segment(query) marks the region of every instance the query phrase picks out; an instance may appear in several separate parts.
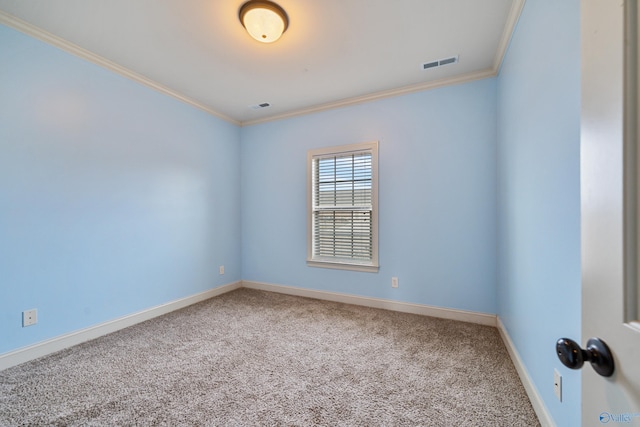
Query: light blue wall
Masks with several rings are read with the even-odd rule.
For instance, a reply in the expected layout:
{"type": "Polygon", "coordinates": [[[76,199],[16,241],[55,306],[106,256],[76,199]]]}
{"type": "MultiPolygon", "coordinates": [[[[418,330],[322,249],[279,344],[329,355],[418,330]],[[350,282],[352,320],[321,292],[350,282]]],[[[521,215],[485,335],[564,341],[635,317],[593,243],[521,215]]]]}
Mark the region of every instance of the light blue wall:
{"type": "Polygon", "coordinates": [[[498,81],[498,207],[498,313],[515,344],[544,402],[559,426],[580,425],[580,374],[561,365],[555,354],[555,340],[565,336],[579,340],[581,336],[580,231],[580,184],[579,180],[580,110],[580,27],[579,0],[529,0],[526,4],[500,73],[498,81]],[[553,371],[556,367],[563,376],[563,403],[557,400],[553,392],[553,371]]]}
{"type": "Polygon", "coordinates": [[[240,129],[0,25],[0,353],[40,341],[241,279],[499,314],[558,425],[579,425],[580,376],[560,366],[552,347],[559,336],[580,337],[579,170],[579,1],[528,0],[499,77],[240,129]],[[380,272],[376,274],[314,268],[306,266],[306,154],[308,149],[380,140],[380,272]],[[564,401],[561,405],[552,394],[553,367],[564,375],[564,401]],[[21,328],[21,310],[38,307],[40,322],[34,327],[21,328]],[[391,289],[390,277],[399,276],[400,288],[391,289]],[[216,268],[224,263],[227,274],[219,276],[216,268]]]}
{"type": "Polygon", "coordinates": [[[244,280],[263,282],[490,313],[495,313],[496,258],[496,119],[495,80],[488,79],[275,122],[242,128],[242,260],[244,280]],[[306,158],[308,149],[379,140],[379,210],[380,270],[377,274],[308,267],[306,263],[306,191],[306,158]],[[399,289],[391,288],[391,276],[399,277],[399,289]]]}
{"type": "Polygon", "coordinates": [[[239,128],[10,29],[0,25],[0,353],[204,291],[240,279],[239,128]],[[21,328],[21,311],[37,307],[39,324],[21,328]],[[225,264],[226,275],[218,276],[218,266],[225,264]]]}

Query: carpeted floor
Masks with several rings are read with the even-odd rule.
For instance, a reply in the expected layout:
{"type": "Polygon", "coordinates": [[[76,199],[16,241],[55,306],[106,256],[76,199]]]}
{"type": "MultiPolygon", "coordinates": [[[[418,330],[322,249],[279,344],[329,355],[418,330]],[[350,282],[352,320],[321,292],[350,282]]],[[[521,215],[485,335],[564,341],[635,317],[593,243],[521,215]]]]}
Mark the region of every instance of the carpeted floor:
{"type": "Polygon", "coordinates": [[[299,426],[535,426],[539,423],[496,329],[478,325],[245,289],[238,290],[43,358],[0,372],[0,426],[53,425],[111,426],[116,425],[299,426]]]}

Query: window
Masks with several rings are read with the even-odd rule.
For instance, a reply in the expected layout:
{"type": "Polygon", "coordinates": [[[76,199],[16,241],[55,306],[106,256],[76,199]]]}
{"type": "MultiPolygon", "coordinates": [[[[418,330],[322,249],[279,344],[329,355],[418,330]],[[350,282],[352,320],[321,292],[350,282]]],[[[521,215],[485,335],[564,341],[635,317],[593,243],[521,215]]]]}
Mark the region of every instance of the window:
{"type": "Polygon", "coordinates": [[[308,247],[307,264],[311,266],[377,272],[378,268],[377,203],[378,141],[309,151],[308,156],[308,247]]]}

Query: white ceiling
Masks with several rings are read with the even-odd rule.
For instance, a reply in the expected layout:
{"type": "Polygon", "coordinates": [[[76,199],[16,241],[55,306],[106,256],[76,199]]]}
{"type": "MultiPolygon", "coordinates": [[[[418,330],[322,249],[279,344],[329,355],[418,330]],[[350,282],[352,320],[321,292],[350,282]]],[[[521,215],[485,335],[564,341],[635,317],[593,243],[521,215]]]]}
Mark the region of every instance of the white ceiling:
{"type": "Polygon", "coordinates": [[[495,75],[524,2],[517,0],[276,0],[288,13],[290,26],[280,40],[271,44],[258,43],[247,34],[238,19],[238,11],[244,0],[0,0],[0,23],[6,24],[190,103],[235,123],[248,124],[452,83],[495,75]],[[460,63],[426,71],[421,69],[421,63],[458,55],[460,63]],[[272,107],[254,111],[248,106],[268,101],[272,107]]]}

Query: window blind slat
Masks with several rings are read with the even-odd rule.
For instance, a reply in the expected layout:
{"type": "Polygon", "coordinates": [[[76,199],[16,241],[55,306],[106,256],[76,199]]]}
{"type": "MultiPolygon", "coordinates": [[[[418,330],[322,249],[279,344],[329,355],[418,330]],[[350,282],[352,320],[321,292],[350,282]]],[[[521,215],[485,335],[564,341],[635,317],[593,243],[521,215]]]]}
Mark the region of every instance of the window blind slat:
{"type": "Polygon", "coordinates": [[[372,259],[372,227],[371,223],[372,195],[371,157],[369,153],[362,155],[317,159],[315,160],[316,180],[314,184],[314,209],[323,209],[314,211],[314,252],[315,256],[367,260],[372,259]]]}
{"type": "MultiPolygon", "coordinates": [[[[370,145],[360,151],[351,151],[342,153],[311,155],[312,178],[311,211],[311,222],[312,244],[310,248],[313,259],[335,259],[341,262],[352,260],[361,263],[373,262],[374,258],[373,212],[374,206],[373,194],[374,178],[373,164],[374,146],[370,145]]],[[[374,259],[377,265],[377,254],[374,259]]]]}

